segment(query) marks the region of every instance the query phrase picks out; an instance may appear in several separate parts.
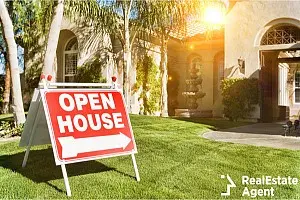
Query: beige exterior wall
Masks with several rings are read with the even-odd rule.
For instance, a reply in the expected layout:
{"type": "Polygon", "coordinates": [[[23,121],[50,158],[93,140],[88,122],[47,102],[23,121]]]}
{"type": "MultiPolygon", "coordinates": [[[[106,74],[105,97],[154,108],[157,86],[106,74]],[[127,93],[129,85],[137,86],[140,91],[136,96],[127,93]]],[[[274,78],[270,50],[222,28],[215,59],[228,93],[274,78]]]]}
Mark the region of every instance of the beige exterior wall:
{"type": "MultiPolygon", "coordinates": [[[[225,68],[230,68],[237,65],[237,59],[241,57],[245,60],[245,73],[246,77],[259,77],[260,64],[259,57],[259,50],[269,47],[260,47],[260,41],[263,35],[268,29],[277,24],[284,23],[290,23],[300,27],[300,1],[273,1],[262,0],[260,1],[240,1],[236,3],[226,17],[225,32],[225,68]]],[[[253,115],[253,118],[260,118],[260,110],[258,107],[253,115]]],[[[283,45],[277,48],[288,48],[293,45],[283,45]]],[[[273,46],[268,48],[274,48],[273,46]]]]}

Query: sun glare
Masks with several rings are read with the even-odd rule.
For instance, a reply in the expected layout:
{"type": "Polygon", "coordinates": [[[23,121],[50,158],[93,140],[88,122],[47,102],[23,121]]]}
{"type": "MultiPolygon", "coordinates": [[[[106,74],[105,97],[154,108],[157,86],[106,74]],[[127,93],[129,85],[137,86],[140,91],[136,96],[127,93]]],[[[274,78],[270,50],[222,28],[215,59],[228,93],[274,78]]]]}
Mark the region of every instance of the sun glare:
{"type": "Polygon", "coordinates": [[[215,7],[208,7],[205,9],[204,18],[205,22],[212,24],[223,24],[224,22],[224,15],[221,8],[215,7]]]}

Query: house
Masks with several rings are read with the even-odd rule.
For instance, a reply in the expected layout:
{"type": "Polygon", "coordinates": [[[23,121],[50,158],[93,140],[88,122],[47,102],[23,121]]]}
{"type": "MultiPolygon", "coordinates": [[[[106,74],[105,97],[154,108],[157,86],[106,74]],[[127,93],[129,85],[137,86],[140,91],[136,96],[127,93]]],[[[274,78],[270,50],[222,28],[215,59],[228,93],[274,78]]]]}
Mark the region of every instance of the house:
{"type": "MultiPolygon", "coordinates": [[[[252,118],[259,121],[268,122],[286,119],[288,117],[298,117],[300,113],[300,7],[300,1],[272,1],[260,0],[256,1],[246,0],[230,1],[225,18],[225,24],[224,28],[214,31],[210,38],[206,37],[205,30],[200,26],[192,26],[186,30],[191,30],[191,34],[180,35],[180,33],[174,34],[168,45],[169,80],[177,84],[176,92],[171,94],[170,109],[175,110],[175,115],[186,116],[223,117],[222,98],[219,87],[221,82],[224,78],[255,78],[259,79],[261,90],[261,102],[252,114],[252,118]]],[[[57,72],[56,81],[63,82],[72,82],[77,72],[77,67],[82,65],[97,55],[104,60],[102,74],[108,79],[114,75],[118,75],[118,83],[122,84],[121,49],[117,41],[113,40],[107,35],[100,35],[89,28],[79,28],[64,19],[61,30],[57,52],[57,72]]],[[[159,65],[160,59],[160,49],[158,43],[145,42],[142,46],[137,44],[136,49],[141,48],[154,58],[155,62],[159,65]]],[[[138,114],[140,110],[139,94],[134,92],[130,98],[130,112],[138,114]]],[[[134,86],[136,78],[136,65],[139,53],[133,53],[133,62],[130,74],[130,85],[134,86]]]]}

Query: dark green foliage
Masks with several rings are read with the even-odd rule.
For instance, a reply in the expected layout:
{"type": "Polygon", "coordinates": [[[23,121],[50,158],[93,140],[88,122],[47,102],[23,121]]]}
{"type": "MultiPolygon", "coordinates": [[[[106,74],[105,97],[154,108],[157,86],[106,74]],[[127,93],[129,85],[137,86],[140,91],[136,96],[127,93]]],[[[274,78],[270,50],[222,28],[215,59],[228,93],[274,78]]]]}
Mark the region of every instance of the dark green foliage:
{"type": "Polygon", "coordinates": [[[254,105],[259,104],[259,94],[258,79],[226,79],[222,81],[221,87],[223,99],[224,111],[225,116],[229,118],[232,121],[234,121],[248,117],[254,109],[254,105]]]}
{"type": "Polygon", "coordinates": [[[95,57],[92,61],[85,64],[84,65],[77,68],[77,74],[75,78],[75,82],[88,83],[99,83],[106,82],[106,80],[102,75],[102,69],[105,64],[103,60],[101,63],[101,60],[97,57],[95,57]]]}
{"type": "Polygon", "coordinates": [[[15,126],[13,122],[9,121],[0,121],[0,138],[3,137],[9,137],[20,136],[23,131],[24,125],[25,124],[22,124],[15,126]]]}
{"type": "Polygon", "coordinates": [[[142,91],[140,97],[143,101],[143,106],[141,110],[142,113],[146,115],[149,114],[153,114],[154,112],[159,110],[160,101],[160,97],[161,91],[160,92],[161,85],[160,81],[158,77],[159,71],[159,67],[154,63],[153,58],[147,55],[146,55],[140,59],[137,64],[137,81],[135,87],[134,92],[138,91],[139,88],[142,88],[142,91]]]}

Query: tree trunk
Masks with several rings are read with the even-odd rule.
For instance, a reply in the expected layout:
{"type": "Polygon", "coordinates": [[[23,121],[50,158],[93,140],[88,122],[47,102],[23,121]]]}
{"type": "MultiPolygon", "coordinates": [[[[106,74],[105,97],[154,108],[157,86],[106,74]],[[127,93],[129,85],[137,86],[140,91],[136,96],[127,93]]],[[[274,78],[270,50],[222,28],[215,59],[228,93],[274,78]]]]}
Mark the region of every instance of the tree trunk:
{"type": "Polygon", "coordinates": [[[159,114],[163,117],[168,117],[168,101],[167,84],[168,80],[167,61],[167,44],[168,40],[164,34],[162,34],[161,47],[161,60],[160,64],[161,74],[161,114],[159,114]]]}
{"type": "Polygon", "coordinates": [[[13,97],[12,106],[16,124],[20,124],[25,122],[25,116],[24,112],[22,96],[21,89],[20,77],[18,64],[17,53],[17,46],[14,38],[14,34],[13,25],[6,7],[4,0],[0,0],[0,16],[4,39],[6,44],[11,73],[12,81],[12,93],[13,97]]]}
{"type": "Polygon", "coordinates": [[[11,81],[11,76],[9,63],[7,59],[5,57],[6,63],[6,71],[5,75],[6,73],[5,80],[5,87],[3,96],[3,100],[2,113],[7,114],[9,111],[9,103],[10,97],[11,81]]]}
{"type": "Polygon", "coordinates": [[[123,55],[124,59],[123,68],[123,92],[125,101],[127,108],[129,111],[130,113],[130,100],[129,102],[130,93],[129,72],[131,68],[131,50],[130,41],[129,22],[129,9],[131,8],[125,8],[124,21],[124,44],[123,55]]]}
{"type": "Polygon", "coordinates": [[[52,75],[52,80],[53,82],[56,78],[56,70],[54,66],[54,62],[56,54],[57,46],[62,22],[64,9],[64,0],[58,0],[58,4],[56,8],[55,9],[54,15],[51,24],[49,32],[47,44],[45,57],[44,62],[43,72],[42,73],[46,75],[46,79],[48,75],[52,75]]]}

